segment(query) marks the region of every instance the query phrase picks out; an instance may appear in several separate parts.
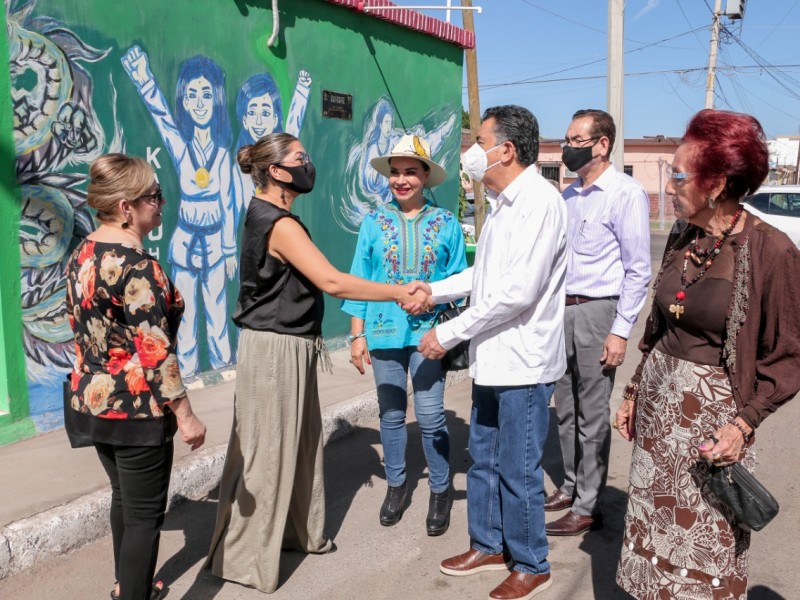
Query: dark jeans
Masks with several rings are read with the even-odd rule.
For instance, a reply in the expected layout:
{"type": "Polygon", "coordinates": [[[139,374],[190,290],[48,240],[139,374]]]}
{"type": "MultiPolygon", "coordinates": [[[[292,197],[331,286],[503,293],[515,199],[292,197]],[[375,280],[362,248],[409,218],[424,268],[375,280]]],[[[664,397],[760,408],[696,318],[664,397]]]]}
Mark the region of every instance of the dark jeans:
{"type": "Polygon", "coordinates": [[[166,509],[170,476],[173,459],[173,445],[171,441],[165,445],[156,447],[124,446],[96,443],[95,447],[102,465],[109,477],[112,489],[112,496],[110,518],[114,551],[115,575],[120,584],[121,600],[149,600],[156,565],[160,535],[166,509]]]}

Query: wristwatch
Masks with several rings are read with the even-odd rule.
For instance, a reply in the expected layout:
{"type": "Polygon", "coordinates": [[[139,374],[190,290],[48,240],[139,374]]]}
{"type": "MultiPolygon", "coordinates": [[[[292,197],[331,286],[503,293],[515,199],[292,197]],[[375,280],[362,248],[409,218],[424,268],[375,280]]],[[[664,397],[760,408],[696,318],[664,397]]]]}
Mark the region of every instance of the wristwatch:
{"type": "Polygon", "coordinates": [[[356,340],[360,338],[365,338],[366,334],[362,332],[362,333],[354,335],[348,335],[347,340],[347,345],[349,346],[356,340]]]}

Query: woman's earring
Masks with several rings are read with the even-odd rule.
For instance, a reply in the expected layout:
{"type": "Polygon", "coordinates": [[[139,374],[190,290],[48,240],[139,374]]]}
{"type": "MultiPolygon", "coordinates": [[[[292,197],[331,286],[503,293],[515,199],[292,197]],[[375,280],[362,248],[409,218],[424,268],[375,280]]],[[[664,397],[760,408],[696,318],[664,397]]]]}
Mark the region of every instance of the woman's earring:
{"type": "Polygon", "coordinates": [[[121,227],[124,229],[128,229],[130,226],[129,219],[130,215],[129,214],[125,214],[126,220],[122,223],[121,227]]]}
{"type": "Polygon", "coordinates": [[[708,208],[713,209],[715,208],[715,199],[711,196],[710,195],[707,199],[707,202],[708,208]]]}

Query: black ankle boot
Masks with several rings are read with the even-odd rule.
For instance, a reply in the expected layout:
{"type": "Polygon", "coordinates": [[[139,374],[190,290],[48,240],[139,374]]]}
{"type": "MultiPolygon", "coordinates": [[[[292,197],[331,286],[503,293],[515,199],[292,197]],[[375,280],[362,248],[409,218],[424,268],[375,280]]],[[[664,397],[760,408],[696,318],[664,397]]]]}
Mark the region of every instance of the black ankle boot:
{"type": "Polygon", "coordinates": [[[429,509],[426,521],[427,536],[438,536],[444,534],[449,527],[450,515],[452,504],[452,500],[448,489],[440,493],[431,492],[429,502],[429,509]]]}
{"type": "Polygon", "coordinates": [[[391,526],[397,523],[400,519],[404,510],[407,493],[407,487],[405,482],[400,486],[395,487],[389,486],[383,503],[380,512],[380,523],[385,526],[391,526]]]}

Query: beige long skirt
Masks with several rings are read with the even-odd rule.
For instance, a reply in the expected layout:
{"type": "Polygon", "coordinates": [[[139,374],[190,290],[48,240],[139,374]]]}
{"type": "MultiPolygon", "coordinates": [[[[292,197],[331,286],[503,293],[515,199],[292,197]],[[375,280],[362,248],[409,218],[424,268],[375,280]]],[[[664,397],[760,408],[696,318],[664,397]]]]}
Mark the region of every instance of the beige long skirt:
{"type": "MultiPolygon", "coordinates": [[[[624,542],[616,582],[638,600],[688,599],[695,600],[745,600],[747,595],[747,570],[750,533],[740,528],[728,508],[720,503],[709,488],[707,463],[699,456],[697,446],[719,427],[731,421],[737,412],[728,376],[722,367],[693,364],[654,350],[644,366],[636,408],[636,430],[630,474],[629,499],[625,522],[624,542]]],[[[755,459],[753,446],[746,450],[743,465],[752,471],[755,459]]]]}
{"type": "Polygon", "coordinates": [[[317,380],[315,339],[243,329],[240,335],[236,376],[234,420],[221,481],[216,525],[205,566],[216,576],[271,593],[278,587],[281,548],[313,553],[325,553],[333,543],[324,535],[325,515],[322,432],[317,380]]]}

